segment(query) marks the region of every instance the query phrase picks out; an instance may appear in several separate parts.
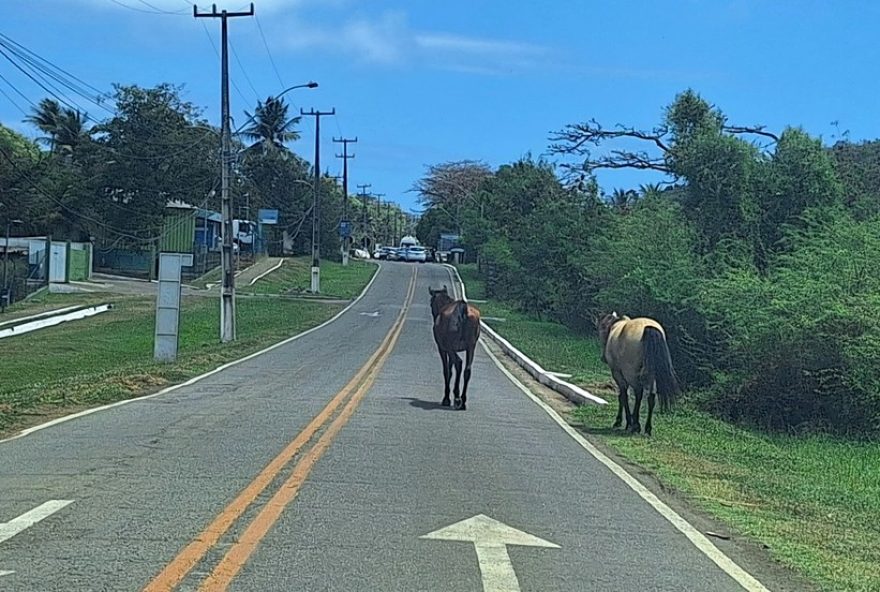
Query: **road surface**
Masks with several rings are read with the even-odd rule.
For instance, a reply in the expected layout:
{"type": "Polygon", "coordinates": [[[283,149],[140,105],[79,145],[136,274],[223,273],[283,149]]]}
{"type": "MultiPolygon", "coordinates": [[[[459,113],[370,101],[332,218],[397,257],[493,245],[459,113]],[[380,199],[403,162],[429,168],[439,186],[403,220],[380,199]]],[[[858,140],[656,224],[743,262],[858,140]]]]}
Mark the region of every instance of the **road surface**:
{"type": "Polygon", "coordinates": [[[178,390],[88,415],[0,444],[0,590],[51,592],[80,590],[389,591],[741,591],[747,588],[733,579],[620,478],[590,454],[543,409],[508,378],[483,349],[478,349],[466,413],[442,408],[442,370],[432,339],[428,287],[452,283],[445,266],[386,263],[365,295],[337,320],[307,335],[178,390]]]}

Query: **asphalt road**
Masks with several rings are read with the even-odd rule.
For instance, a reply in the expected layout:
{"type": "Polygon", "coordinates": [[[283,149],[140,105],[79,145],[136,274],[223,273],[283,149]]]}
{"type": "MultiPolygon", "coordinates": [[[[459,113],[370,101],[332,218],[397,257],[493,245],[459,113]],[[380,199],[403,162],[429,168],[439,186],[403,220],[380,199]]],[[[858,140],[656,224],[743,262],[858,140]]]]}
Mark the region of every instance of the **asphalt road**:
{"type": "Polygon", "coordinates": [[[428,287],[451,283],[445,266],[388,263],[364,297],[336,321],[308,335],[173,392],[88,415],[0,445],[0,575],[0,590],[51,592],[84,590],[387,591],[740,591],[744,589],[618,477],[587,452],[478,348],[466,412],[441,408],[442,370],[432,339],[428,287]],[[71,503],[40,506],[53,499],[71,503]],[[436,531],[478,517],[451,530],[436,531]],[[404,308],[411,287],[412,303],[404,308]]]}

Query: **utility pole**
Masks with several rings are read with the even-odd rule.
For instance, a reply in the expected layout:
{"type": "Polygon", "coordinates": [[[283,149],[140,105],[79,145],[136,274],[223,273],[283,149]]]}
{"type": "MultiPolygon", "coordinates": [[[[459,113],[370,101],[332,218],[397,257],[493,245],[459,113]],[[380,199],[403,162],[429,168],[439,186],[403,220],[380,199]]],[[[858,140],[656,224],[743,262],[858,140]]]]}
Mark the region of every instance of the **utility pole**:
{"type": "MultiPolygon", "coordinates": [[[[334,138],[331,140],[335,143],[343,143],[343,155],[336,154],[336,158],[343,158],[343,197],[342,224],[348,224],[347,215],[348,197],[348,160],[355,157],[354,153],[349,156],[347,148],[349,143],[357,143],[357,137],[352,139],[342,138],[338,139],[334,138]]],[[[348,265],[349,251],[349,236],[343,236],[342,247],[342,262],[344,266],[348,265]]]]}
{"type": "Polygon", "coordinates": [[[320,117],[327,115],[335,115],[335,107],[329,111],[323,112],[312,109],[308,112],[301,110],[301,115],[305,115],[314,116],[316,121],[315,146],[315,158],[314,169],[315,173],[314,186],[314,193],[312,215],[312,257],[311,280],[311,292],[316,294],[320,292],[320,177],[320,117]]]}
{"type": "Polygon", "coordinates": [[[371,186],[371,184],[359,184],[358,187],[361,191],[360,195],[362,199],[362,206],[363,220],[362,224],[363,240],[362,246],[367,250],[367,204],[368,194],[365,190],[371,186]]]}
{"type": "Polygon", "coordinates": [[[374,244],[378,243],[380,218],[381,214],[381,198],[387,194],[382,194],[373,194],[377,201],[376,206],[376,222],[374,230],[374,244]]]}
{"type": "Polygon", "coordinates": [[[232,207],[230,193],[231,161],[231,140],[229,94],[228,41],[228,18],[254,16],[254,4],[251,2],[249,12],[239,12],[217,11],[216,5],[212,5],[212,12],[199,13],[197,5],[193,7],[194,18],[221,18],[221,117],[222,121],[221,136],[222,165],[221,174],[221,197],[222,231],[221,261],[222,273],[220,334],[221,342],[229,342],[236,339],[235,298],[235,280],[233,262],[233,240],[232,207]]]}

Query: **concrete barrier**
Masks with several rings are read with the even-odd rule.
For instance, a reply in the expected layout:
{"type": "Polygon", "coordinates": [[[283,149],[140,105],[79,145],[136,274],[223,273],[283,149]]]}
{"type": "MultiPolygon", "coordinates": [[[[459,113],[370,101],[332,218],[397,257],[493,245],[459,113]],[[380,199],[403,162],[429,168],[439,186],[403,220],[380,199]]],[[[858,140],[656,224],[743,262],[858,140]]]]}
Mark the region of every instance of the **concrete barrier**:
{"type": "MultiPolygon", "coordinates": [[[[485,322],[481,322],[483,334],[498,345],[505,353],[534,378],[540,383],[561,394],[570,401],[578,405],[589,404],[608,405],[606,400],[560,378],[553,373],[546,370],[519,350],[490,327],[485,322]]],[[[447,268],[451,270],[454,275],[453,282],[458,284],[461,292],[462,298],[466,299],[466,291],[457,269],[453,265],[445,264],[447,268]]]]}

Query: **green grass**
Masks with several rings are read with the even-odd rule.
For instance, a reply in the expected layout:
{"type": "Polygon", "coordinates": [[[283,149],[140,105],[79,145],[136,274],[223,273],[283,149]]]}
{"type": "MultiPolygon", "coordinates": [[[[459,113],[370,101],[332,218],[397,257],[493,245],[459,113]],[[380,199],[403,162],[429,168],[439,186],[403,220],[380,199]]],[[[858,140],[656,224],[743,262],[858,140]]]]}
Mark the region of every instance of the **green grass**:
{"type": "MultiPolygon", "coordinates": [[[[321,296],[328,298],[350,299],[357,296],[376,271],[376,265],[352,259],[347,267],[338,262],[323,260],[321,264],[321,296]]],[[[246,293],[285,295],[307,294],[310,287],[310,259],[302,257],[286,258],[280,268],[270,273],[250,286],[241,286],[238,291],[246,293]]]]}
{"type": "MultiPolygon", "coordinates": [[[[152,297],[114,298],[115,309],[87,320],[68,323],[24,336],[0,340],[0,433],[8,432],[65,412],[131,397],[182,381],[293,335],[328,319],[340,309],[339,305],[285,300],[242,299],[237,302],[237,341],[233,344],[220,344],[218,338],[219,312],[215,299],[193,297],[184,299],[178,362],[159,365],[152,360],[155,302],[152,297]]],[[[47,299],[63,306],[63,296],[51,295],[47,299]]]]}
{"type": "MultiPolygon", "coordinates": [[[[673,414],[656,414],[653,437],[629,436],[609,430],[617,410],[610,374],[600,359],[600,348],[595,339],[577,335],[557,323],[535,321],[495,301],[479,305],[484,315],[504,317],[505,322],[488,322],[494,329],[548,370],[574,374],[572,381],[610,400],[609,406],[584,406],[574,411],[568,420],[630,460],[655,474],[663,483],[676,489],[695,505],[742,534],[766,545],[773,557],[829,592],[880,592],[880,443],[858,443],[817,436],[805,437],[762,434],[730,425],[684,404],[673,414]]],[[[467,285],[469,299],[484,296],[483,286],[470,266],[459,270],[467,285]]]]}

